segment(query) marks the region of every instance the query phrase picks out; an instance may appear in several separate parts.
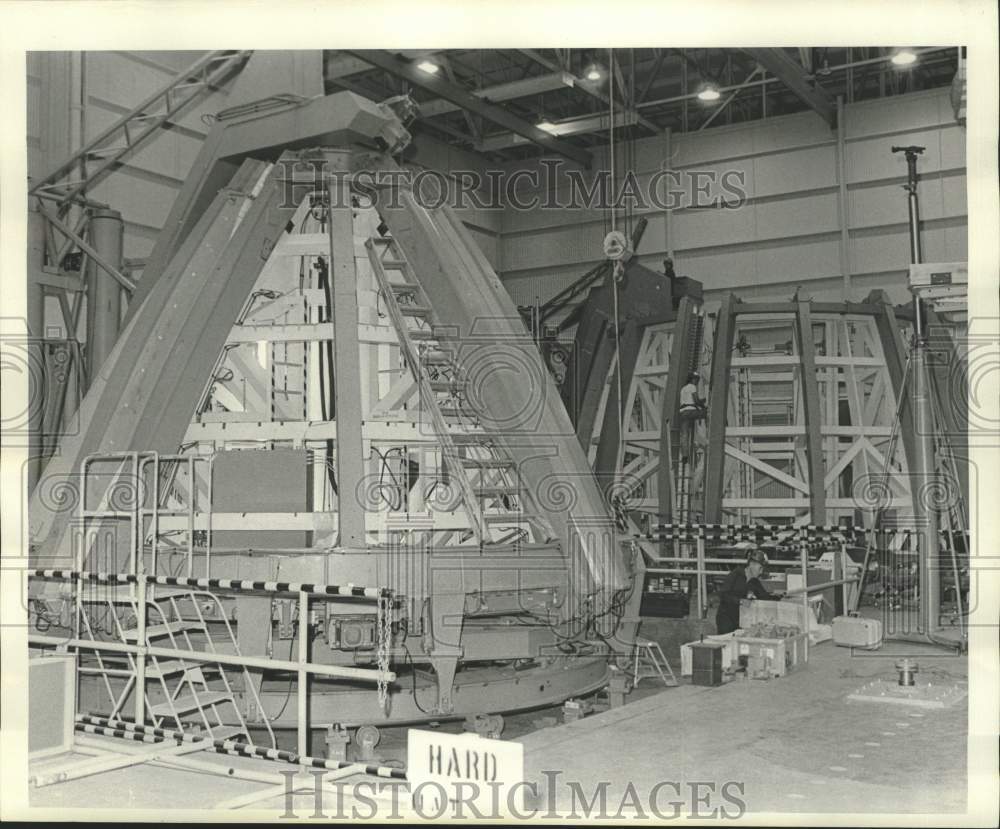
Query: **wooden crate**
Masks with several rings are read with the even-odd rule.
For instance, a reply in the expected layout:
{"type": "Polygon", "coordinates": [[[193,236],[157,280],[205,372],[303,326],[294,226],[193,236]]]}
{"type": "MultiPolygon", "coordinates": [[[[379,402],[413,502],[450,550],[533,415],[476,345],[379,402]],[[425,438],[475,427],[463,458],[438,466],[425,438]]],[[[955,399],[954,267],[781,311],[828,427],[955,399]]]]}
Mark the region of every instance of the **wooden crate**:
{"type": "Polygon", "coordinates": [[[753,659],[768,677],[781,677],[802,667],[807,661],[806,633],[802,633],[779,639],[750,637],[739,635],[735,638],[737,658],[747,657],[748,662],[753,659]]]}

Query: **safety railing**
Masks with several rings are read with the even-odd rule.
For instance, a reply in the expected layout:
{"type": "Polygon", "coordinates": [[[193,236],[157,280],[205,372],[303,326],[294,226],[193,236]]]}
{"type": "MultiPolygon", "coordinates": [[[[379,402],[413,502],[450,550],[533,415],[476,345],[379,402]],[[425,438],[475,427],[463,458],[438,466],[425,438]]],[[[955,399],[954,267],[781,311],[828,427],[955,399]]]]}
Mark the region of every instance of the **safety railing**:
{"type": "Polygon", "coordinates": [[[74,585],[74,601],[78,614],[74,622],[74,634],[69,637],[29,634],[29,643],[38,646],[128,655],[136,661],[135,721],[142,724],[146,717],[144,692],[147,661],[150,657],[234,666],[241,668],[295,673],[297,677],[297,716],[296,720],[298,755],[307,755],[309,730],[308,709],[308,676],[313,675],[337,679],[376,683],[380,701],[384,706],[389,684],[397,677],[388,667],[389,632],[391,624],[392,592],[384,588],[299,582],[262,581],[147,575],[140,573],[107,573],[78,570],[39,569],[29,572],[29,579],[68,581],[74,585]],[[173,587],[297,596],[299,646],[296,661],[218,652],[153,646],[148,643],[145,613],[138,613],[135,641],[107,641],[83,638],[80,633],[80,619],[82,615],[83,587],[85,583],[134,586],[138,608],[146,607],[146,590],[153,585],[173,587]],[[361,668],[313,663],[309,659],[310,598],[329,601],[339,598],[376,600],[377,606],[376,624],[378,639],[376,668],[361,668]]]}

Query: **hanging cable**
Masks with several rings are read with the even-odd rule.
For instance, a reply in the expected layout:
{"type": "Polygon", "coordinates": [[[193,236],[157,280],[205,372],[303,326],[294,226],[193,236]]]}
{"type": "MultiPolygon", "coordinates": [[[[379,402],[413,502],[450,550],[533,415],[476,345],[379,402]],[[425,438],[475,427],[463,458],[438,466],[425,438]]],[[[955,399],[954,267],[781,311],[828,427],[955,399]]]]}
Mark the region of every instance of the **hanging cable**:
{"type": "MultiPolygon", "coordinates": [[[[616,380],[617,396],[618,456],[622,455],[624,444],[624,406],[621,369],[619,302],[618,287],[624,263],[620,260],[613,265],[611,282],[613,305],[613,318],[616,356],[616,380]]],[[[610,160],[612,232],[617,231],[617,180],[616,176],[615,111],[614,101],[615,67],[614,50],[609,48],[609,91],[610,113],[609,136],[610,160]]]]}

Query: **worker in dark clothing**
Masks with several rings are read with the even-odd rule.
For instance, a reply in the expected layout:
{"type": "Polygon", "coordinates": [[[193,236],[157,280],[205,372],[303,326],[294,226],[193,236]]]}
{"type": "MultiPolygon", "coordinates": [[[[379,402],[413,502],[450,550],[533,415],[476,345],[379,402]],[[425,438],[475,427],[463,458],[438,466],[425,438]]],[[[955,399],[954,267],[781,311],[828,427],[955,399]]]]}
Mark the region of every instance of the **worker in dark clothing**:
{"type": "Polygon", "coordinates": [[[766,557],[760,549],[751,549],[747,555],[746,563],[735,568],[728,574],[719,591],[720,600],[716,618],[717,634],[731,633],[740,627],[740,603],[751,593],[758,599],[777,599],[781,596],[768,593],[759,580],[766,563],[766,557]]]}

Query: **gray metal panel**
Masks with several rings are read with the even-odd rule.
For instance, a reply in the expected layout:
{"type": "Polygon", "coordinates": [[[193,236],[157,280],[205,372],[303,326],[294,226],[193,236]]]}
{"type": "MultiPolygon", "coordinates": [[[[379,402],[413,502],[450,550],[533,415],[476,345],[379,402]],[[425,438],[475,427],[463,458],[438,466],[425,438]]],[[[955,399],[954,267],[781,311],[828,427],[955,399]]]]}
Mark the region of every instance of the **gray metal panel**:
{"type": "MultiPolygon", "coordinates": [[[[306,450],[272,449],[267,451],[255,450],[222,451],[216,453],[213,463],[213,510],[221,513],[240,512],[284,512],[307,511],[309,490],[307,468],[308,454],[306,450]]],[[[305,547],[310,544],[309,532],[257,529],[232,531],[212,531],[212,545],[216,548],[243,547],[256,549],[305,547]]]]}

